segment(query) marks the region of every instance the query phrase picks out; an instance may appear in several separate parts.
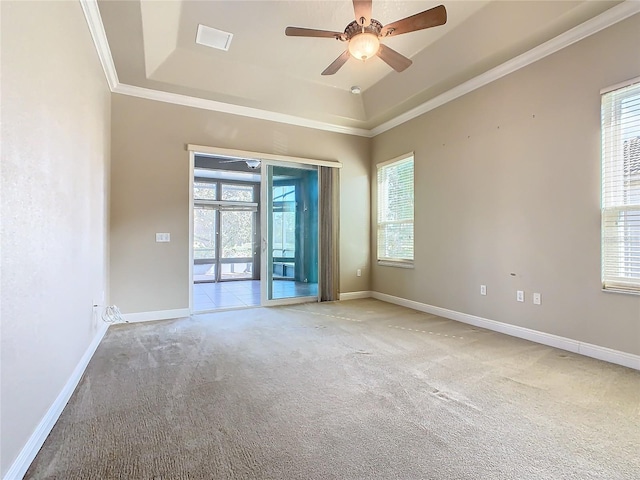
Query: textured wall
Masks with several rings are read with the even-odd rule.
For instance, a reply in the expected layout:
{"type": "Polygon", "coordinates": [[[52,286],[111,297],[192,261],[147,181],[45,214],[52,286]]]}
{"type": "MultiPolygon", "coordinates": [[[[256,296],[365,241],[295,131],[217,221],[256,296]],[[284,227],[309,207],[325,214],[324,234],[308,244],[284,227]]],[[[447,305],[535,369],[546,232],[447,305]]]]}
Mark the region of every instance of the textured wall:
{"type": "MultiPolygon", "coordinates": [[[[372,290],[640,355],[640,297],[601,292],[600,273],[600,89],[640,75],[640,14],[631,18],[373,139],[373,165],[409,151],[415,151],[416,204],[415,217],[415,269],[409,270],[373,265],[372,290]],[[531,293],[542,293],[542,306],[532,305],[531,293]],[[516,303],[516,290],[526,291],[526,303],[516,303]],[[480,284],[487,284],[488,296],[479,296],[480,284]]],[[[375,222],[372,229],[372,252],[376,251],[375,222]]]]}
{"type": "Polygon", "coordinates": [[[110,241],[110,283],[111,301],[125,313],[171,310],[188,307],[189,269],[189,155],[185,148],[188,143],[216,147],[340,161],[344,166],[341,170],[341,292],[369,290],[369,260],[370,200],[369,185],[370,139],[344,135],[119,95],[112,95],[112,151],[110,241]],[[155,232],[171,232],[171,243],[155,243],[155,232]],[[357,268],[363,269],[363,277],[356,277],[357,268]]]}
{"type": "Polygon", "coordinates": [[[1,1],[2,82],[1,245],[1,457],[0,477],[4,475],[62,389],[97,332],[98,321],[93,319],[92,303],[106,288],[106,170],[108,166],[110,127],[110,95],[79,2],[19,2],[1,1]]]}

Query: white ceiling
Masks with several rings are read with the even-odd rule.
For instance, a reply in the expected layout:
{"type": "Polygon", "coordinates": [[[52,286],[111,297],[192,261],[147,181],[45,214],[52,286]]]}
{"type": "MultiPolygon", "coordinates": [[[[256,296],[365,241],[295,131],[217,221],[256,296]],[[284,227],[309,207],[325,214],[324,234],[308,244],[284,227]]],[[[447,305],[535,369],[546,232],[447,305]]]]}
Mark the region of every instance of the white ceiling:
{"type": "Polygon", "coordinates": [[[289,25],[341,32],[354,18],[351,0],[312,1],[128,0],[97,0],[119,81],[123,84],[263,110],[346,127],[371,129],[517,56],[610,9],[620,2],[607,0],[543,1],[510,0],[438,1],[425,0],[403,1],[374,0],[372,17],[386,24],[442,4],[447,8],[448,22],[442,26],[385,39],[384,43],[413,60],[413,65],[399,74],[377,57],[362,63],[351,58],[334,76],[320,76],[321,72],[346,49],[346,44],[330,38],[285,37],[284,30],[289,25]],[[228,52],[195,44],[198,23],[234,34],[228,52]],[[364,90],[361,95],[350,94],[353,84],[364,90]]]}

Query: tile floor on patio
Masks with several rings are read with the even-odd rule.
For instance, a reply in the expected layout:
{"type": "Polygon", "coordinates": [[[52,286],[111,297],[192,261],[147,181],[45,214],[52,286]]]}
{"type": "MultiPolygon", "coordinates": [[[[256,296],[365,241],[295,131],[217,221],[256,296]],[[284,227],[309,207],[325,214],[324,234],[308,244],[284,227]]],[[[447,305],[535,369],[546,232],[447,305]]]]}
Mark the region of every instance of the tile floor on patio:
{"type": "MultiPolygon", "coordinates": [[[[233,307],[259,306],[261,302],[260,295],[260,280],[248,280],[246,281],[232,281],[213,283],[196,283],[193,287],[193,293],[194,297],[193,308],[195,312],[200,312],[233,307]]],[[[296,282],[289,280],[273,280],[273,297],[277,299],[304,296],[317,296],[317,284],[296,282]]]]}

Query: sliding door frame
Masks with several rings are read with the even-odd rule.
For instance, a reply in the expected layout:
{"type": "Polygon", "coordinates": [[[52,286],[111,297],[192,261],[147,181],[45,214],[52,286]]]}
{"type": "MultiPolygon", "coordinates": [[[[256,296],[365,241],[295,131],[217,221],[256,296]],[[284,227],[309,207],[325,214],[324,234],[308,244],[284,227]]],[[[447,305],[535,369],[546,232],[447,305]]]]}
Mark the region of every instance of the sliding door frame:
{"type": "MultiPolygon", "coordinates": [[[[289,305],[293,304],[306,303],[314,300],[319,301],[321,297],[320,287],[318,283],[318,290],[316,296],[290,297],[275,299],[269,298],[271,292],[272,294],[273,276],[273,262],[269,262],[270,257],[269,250],[273,251],[273,247],[269,242],[272,226],[272,221],[270,217],[271,211],[269,207],[272,202],[270,184],[268,176],[269,167],[276,166],[288,168],[296,168],[304,170],[313,170],[317,172],[318,176],[318,191],[321,191],[319,168],[315,165],[273,160],[262,161],[261,176],[261,204],[260,212],[262,229],[261,234],[261,281],[260,285],[261,289],[261,306],[268,306],[289,305]]],[[[320,238],[319,217],[316,242],[320,243],[320,238]]],[[[321,264],[320,259],[320,249],[318,249],[318,257],[317,261],[319,270],[321,264]]],[[[318,280],[321,274],[318,270],[318,280]]],[[[319,208],[319,202],[316,208],[319,208]]]]}
{"type": "Polygon", "coordinates": [[[194,249],[194,184],[195,156],[197,152],[189,149],[189,235],[188,254],[189,258],[188,262],[188,297],[189,313],[193,314],[193,293],[194,249]]]}
{"type": "MultiPolygon", "coordinates": [[[[294,167],[298,165],[312,165],[318,167],[322,166],[336,168],[342,168],[341,162],[332,160],[315,159],[242,150],[221,148],[192,144],[187,144],[186,149],[189,154],[189,244],[188,248],[189,256],[189,311],[193,314],[193,254],[194,200],[193,196],[195,160],[196,155],[206,156],[225,157],[232,159],[259,160],[264,165],[268,164],[287,167],[294,167]]],[[[259,215],[260,231],[260,244],[259,248],[261,269],[261,278],[266,272],[264,266],[267,260],[265,238],[263,229],[267,229],[266,218],[266,203],[264,203],[267,189],[264,185],[265,174],[266,168],[261,170],[261,202],[259,215]]],[[[306,297],[272,300],[266,300],[265,282],[261,279],[261,301],[263,306],[291,304],[307,302],[315,297],[306,297]]],[[[318,273],[319,279],[321,274],[321,265],[320,258],[318,258],[318,273]]],[[[318,187],[320,192],[322,187],[320,175],[318,173],[318,187]]],[[[318,289],[318,301],[320,298],[320,289],[318,289]]],[[[320,229],[318,229],[318,237],[320,237],[320,229]]],[[[317,255],[320,257],[320,248],[317,255]]]]}

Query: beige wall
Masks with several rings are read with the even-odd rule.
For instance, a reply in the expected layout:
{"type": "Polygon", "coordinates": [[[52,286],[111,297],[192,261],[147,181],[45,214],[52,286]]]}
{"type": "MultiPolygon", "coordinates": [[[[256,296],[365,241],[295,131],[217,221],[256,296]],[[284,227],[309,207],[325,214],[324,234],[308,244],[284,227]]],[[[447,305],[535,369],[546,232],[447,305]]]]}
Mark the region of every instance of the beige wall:
{"type": "Polygon", "coordinates": [[[188,307],[189,267],[189,156],[184,146],[188,143],[302,157],[338,160],[344,165],[341,171],[341,292],[369,290],[369,263],[370,139],[344,135],[119,95],[112,95],[112,150],[110,244],[110,301],[126,313],[162,311],[188,307]],[[155,243],[155,232],[170,232],[171,243],[155,243]],[[362,277],[356,277],[357,268],[363,269],[362,277]]]}
{"type": "MultiPolygon", "coordinates": [[[[424,303],[640,355],[640,296],[602,293],[600,279],[600,89],[640,75],[640,14],[525,68],[373,139],[373,166],[408,151],[415,151],[416,200],[415,221],[415,270],[373,266],[372,290],[424,303]],[[542,306],[532,305],[532,292],[542,293],[542,306]],[[526,303],[515,302],[517,289],[526,291],[526,303]],[[480,284],[487,284],[487,297],[479,296],[480,284]]],[[[372,222],[372,253],[376,250],[375,226],[372,222]]]]}
{"type": "Polygon", "coordinates": [[[2,82],[1,245],[1,453],[0,476],[4,476],[31,435],[66,383],[97,332],[100,321],[93,318],[92,303],[106,288],[106,172],[108,167],[110,127],[110,95],[79,2],[19,2],[1,1],[2,82]]]}

